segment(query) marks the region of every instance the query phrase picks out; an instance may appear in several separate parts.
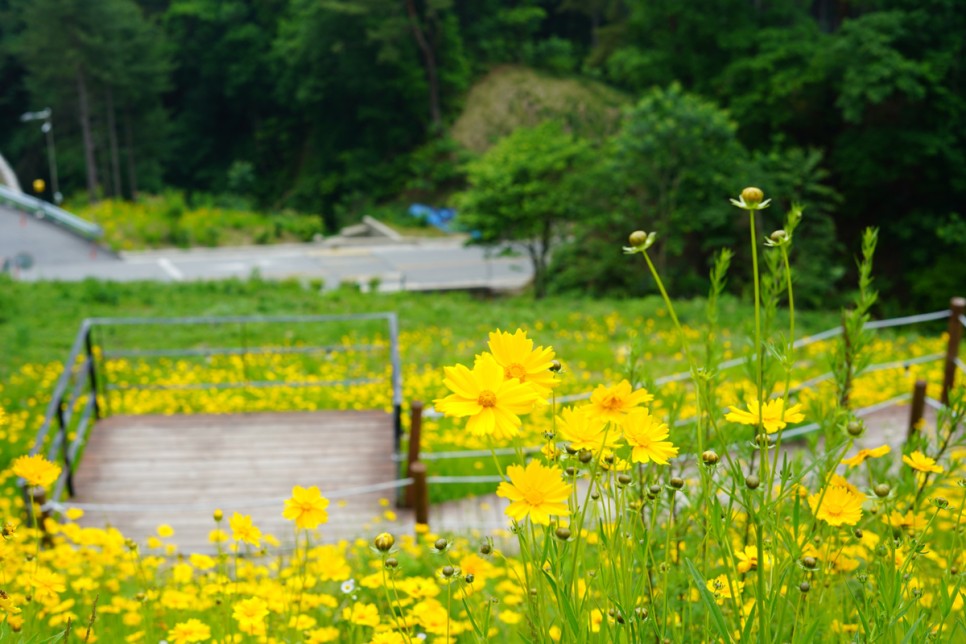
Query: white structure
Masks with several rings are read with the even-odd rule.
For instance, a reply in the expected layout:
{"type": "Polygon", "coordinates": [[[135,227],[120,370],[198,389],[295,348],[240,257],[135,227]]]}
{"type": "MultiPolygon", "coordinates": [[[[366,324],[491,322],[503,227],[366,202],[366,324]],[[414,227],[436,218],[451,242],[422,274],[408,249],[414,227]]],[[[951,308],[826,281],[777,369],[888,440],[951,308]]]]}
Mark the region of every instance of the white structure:
{"type": "Polygon", "coordinates": [[[0,156],[0,184],[7,186],[18,193],[23,193],[15,174],[1,154],[0,156]]]}

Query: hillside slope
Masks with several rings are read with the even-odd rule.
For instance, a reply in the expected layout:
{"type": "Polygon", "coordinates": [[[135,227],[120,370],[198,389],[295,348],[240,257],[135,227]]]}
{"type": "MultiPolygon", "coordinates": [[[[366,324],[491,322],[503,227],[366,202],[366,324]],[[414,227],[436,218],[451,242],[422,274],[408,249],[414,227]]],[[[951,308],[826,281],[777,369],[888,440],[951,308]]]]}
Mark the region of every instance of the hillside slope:
{"type": "Polygon", "coordinates": [[[464,110],[452,126],[451,135],[456,141],[473,152],[481,153],[499,139],[521,126],[532,126],[550,119],[560,119],[579,134],[592,137],[602,136],[613,132],[618,126],[622,108],[629,103],[629,97],[600,83],[583,79],[560,78],[518,66],[501,66],[493,70],[474,85],[466,96],[464,110]]]}

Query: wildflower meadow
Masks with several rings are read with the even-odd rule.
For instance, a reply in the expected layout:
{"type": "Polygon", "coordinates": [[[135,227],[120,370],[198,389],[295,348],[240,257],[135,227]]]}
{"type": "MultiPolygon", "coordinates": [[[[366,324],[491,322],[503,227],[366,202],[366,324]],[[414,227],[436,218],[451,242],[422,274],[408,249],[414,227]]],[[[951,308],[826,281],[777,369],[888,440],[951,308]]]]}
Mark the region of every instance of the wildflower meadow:
{"type": "MultiPolygon", "coordinates": [[[[929,397],[939,397],[943,365],[919,359],[943,351],[944,337],[877,336],[868,326],[876,296],[873,275],[877,230],[866,230],[858,259],[859,284],[852,305],[841,313],[842,333],[809,343],[795,301],[795,278],[789,258],[808,221],[801,208],[775,214],[761,190],[747,187],[733,203],[749,231],[753,279],[746,331],[722,327],[721,304],[733,253],[717,254],[701,319],[683,323],[650,254],[662,231],[633,231],[623,252],[661,292],[662,313],[638,320],[633,300],[603,318],[518,328],[513,323],[457,339],[449,328],[402,332],[404,400],[431,403],[435,413],[424,420],[423,451],[476,449],[493,453],[465,467],[500,475],[501,482],[471,488],[507,500],[506,529],[497,534],[438,534],[430,526],[334,543],[327,541],[328,493],[305,481],[277,511],[291,524],[290,535],[267,535],[245,514],[212,507],[209,552],[182,552],[171,527],[159,523],[155,537],[138,544],[110,526],[86,526],[79,509],[43,519],[43,507],[24,508],[13,482],[46,489],[58,478],[61,466],[25,452],[44,396],[57,376],[56,364],[27,363],[9,376],[4,393],[33,391],[0,416],[4,439],[19,450],[4,475],[0,511],[5,518],[0,546],[0,640],[20,642],[332,642],[390,644],[428,642],[965,642],[966,447],[962,429],[966,398],[962,384],[900,444],[878,443],[857,410],[908,394],[917,379],[927,379],[929,397]]],[[[384,389],[363,386],[296,394],[279,390],[116,390],[107,404],[128,414],[386,408],[392,403],[384,389]]],[[[236,356],[215,356],[203,362],[128,360],[112,364],[111,381],[174,384],[228,379],[239,367],[236,356]]],[[[335,380],[381,370],[347,349],[322,364],[265,353],[245,363],[249,377],[335,380]]]]}

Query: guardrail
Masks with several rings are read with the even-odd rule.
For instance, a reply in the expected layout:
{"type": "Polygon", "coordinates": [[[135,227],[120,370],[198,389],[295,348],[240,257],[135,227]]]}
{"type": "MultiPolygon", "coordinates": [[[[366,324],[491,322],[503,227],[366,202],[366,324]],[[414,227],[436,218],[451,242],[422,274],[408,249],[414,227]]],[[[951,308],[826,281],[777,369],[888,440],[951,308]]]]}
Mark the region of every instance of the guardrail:
{"type": "MultiPolygon", "coordinates": [[[[132,358],[238,356],[277,354],[329,354],[353,350],[366,351],[386,350],[392,398],[394,444],[398,454],[401,438],[402,389],[398,318],[395,313],[293,316],[252,316],[161,318],[86,318],[80,326],[30,451],[31,456],[45,452],[48,460],[62,464],[62,471],[49,498],[35,496],[43,491],[28,489],[23,481],[19,481],[26,503],[38,503],[46,510],[59,507],[65,494],[74,495],[73,475],[94,420],[110,414],[110,391],[159,390],[180,391],[238,388],[253,389],[275,387],[302,388],[341,386],[377,382],[381,379],[311,380],[296,381],[278,380],[251,380],[245,371],[242,379],[236,382],[193,383],[180,385],[159,385],[152,383],[117,384],[109,382],[107,362],[132,358]],[[254,325],[356,323],[364,321],[385,322],[389,338],[388,346],[330,344],[311,346],[249,346],[244,341],[247,327],[254,325]],[[127,327],[185,327],[203,325],[235,325],[239,330],[244,345],[236,347],[137,349],[111,348],[105,337],[109,331],[127,327]]],[[[169,333],[166,338],[169,342],[174,334],[169,333]]]]}
{"type": "Polygon", "coordinates": [[[74,233],[91,240],[101,238],[104,230],[98,225],[88,221],[50,203],[23,193],[19,193],[5,186],[0,185],[0,203],[33,215],[39,219],[46,219],[74,233]]]}

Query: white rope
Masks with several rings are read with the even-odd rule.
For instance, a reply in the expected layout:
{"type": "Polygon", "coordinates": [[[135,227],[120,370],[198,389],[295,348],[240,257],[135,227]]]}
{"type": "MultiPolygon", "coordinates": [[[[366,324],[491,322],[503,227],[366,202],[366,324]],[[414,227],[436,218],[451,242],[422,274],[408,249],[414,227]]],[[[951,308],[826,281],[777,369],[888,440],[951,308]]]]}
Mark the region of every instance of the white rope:
{"type": "MultiPolygon", "coordinates": [[[[949,310],[943,310],[934,312],[867,322],[863,327],[867,329],[879,329],[914,324],[947,318],[951,315],[949,310]]],[[[837,326],[818,333],[800,338],[793,343],[793,348],[801,348],[840,335],[843,327],[837,326]]],[[[686,380],[691,377],[691,371],[683,371],[660,377],[654,381],[655,385],[662,385],[686,380]]],[[[754,354],[748,357],[734,358],[719,363],[716,367],[717,371],[728,369],[745,363],[756,358],[754,354]]],[[[557,397],[556,402],[564,404],[589,399],[592,392],[584,392],[557,397]]],[[[424,410],[423,416],[429,418],[442,418],[443,414],[434,409],[424,410]]],[[[916,364],[920,362],[927,362],[933,358],[924,359],[916,359],[905,361],[897,361],[899,366],[906,364],[916,364]]],[[[821,382],[832,375],[823,373],[816,382],[821,382]]],[[[966,316],[960,315],[960,320],[966,327],[966,316]]],[[[894,363],[883,363],[891,365],[880,369],[894,368],[894,363]]],[[[874,370],[871,366],[868,370],[874,370]]]]}
{"type": "MultiPolygon", "coordinates": [[[[71,508],[75,508],[90,512],[140,513],[145,512],[201,511],[211,511],[218,503],[164,504],[124,504],[102,503],[79,503],[50,501],[43,506],[44,510],[63,512],[71,508]]],[[[387,482],[337,490],[323,494],[328,499],[339,499],[407,486],[413,483],[413,478],[405,478],[387,482]]],[[[239,503],[232,503],[230,507],[242,509],[262,507],[281,506],[288,497],[277,497],[269,499],[255,499],[239,503]]]]}
{"type": "Polygon", "coordinates": [[[962,362],[964,361],[959,358],[956,358],[955,361],[956,366],[961,370],[965,372],[966,372],[966,363],[962,362]]]}
{"type": "Polygon", "coordinates": [[[482,475],[478,476],[443,476],[427,477],[427,484],[453,484],[476,483],[483,483],[504,482],[503,476],[495,475],[482,475]]]}
{"type": "Polygon", "coordinates": [[[926,397],[925,400],[926,405],[938,411],[945,409],[945,405],[940,401],[930,397],[926,397]]]}
{"type": "Polygon", "coordinates": [[[865,328],[874,329],[886,328],[913,324],[944,319],[950,317],[951,313],[948,309],[934,312],[901,317],[867,322],[864,326],[865,328]]]}
{"type": "Polygon", "coordinates": [[[966,314],[960,314],[958,318],[961,324],[965,327],[966,327],[966,314]]]}
{"type": "MultiPolygon", "coordinates": [[[[906,393],[876,404],[856,410],[852,413],[859,417],[863,417],[894,405],[910,398],[912,394],[906,393]]],[[[782,432],[783,438],[792,438],[811,433],[817,430],[821,427],[819,423],[813,423],[782,432]]]]}

